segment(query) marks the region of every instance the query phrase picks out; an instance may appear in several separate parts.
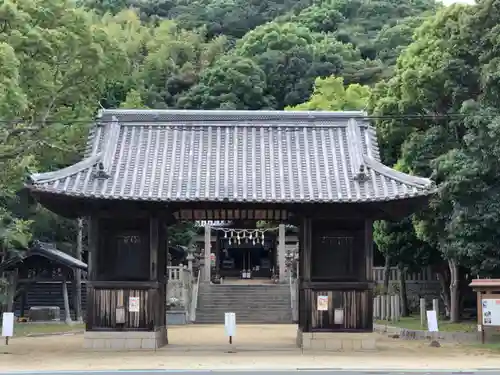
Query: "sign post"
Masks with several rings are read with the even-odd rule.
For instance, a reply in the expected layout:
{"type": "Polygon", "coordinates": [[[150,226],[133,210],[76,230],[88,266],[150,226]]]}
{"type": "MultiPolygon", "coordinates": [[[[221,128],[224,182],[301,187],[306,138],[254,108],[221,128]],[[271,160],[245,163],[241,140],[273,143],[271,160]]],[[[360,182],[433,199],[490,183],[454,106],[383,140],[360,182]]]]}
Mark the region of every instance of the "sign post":
{"type": "Polygon", "coordinates": [[[485,339],[484,327],[496,327],[500,326],[500,299],[496,298],[483,298],[481,301],[482,309],[482,313],[481,336],[482,342],[484,345],[485,339]]]}
{"type": "Polygon", "coordinates": [[[427,317],[427,321],[428,329],[429,332],[438,332],[438,326],[437,315],[435,310],[428,310],[426,313],[427,317]]]}
{"type": "Polygon", "coordinates": [[[9,337],[12,337],[14,332],[14,313],[10,312],[4,312],[2,316],[2,336],[5,337],[5,342],[7,346],[9,343],[9,337]]]}
{"type": "Polygon", "coordinates": [[[225,328],[226,334],[229,338],[229,344],[232,345],[232,340],[234,335],[235,337],[236,329],[236,322],[235,313],[231,312],[226,312],[225,315],[225,328]]]}
{"type": "Polygon", "coordinates": [[[435,310],[429,310],[427,311],[426,311],[428,330],[434,338],[431,342],[431,346],[435,347],[439,347],[440,345],[438,341],[438,336],[437,332],[439,332],[437,314],[435,310]]]}
{"type": "Polygon", "coordinates": [[[500,327],[500,279],[481,279],[473,279],[469,285],[477,294],[477,329],[481,335],[481,342],[484,344],[487,338],[491,335],[496,333],[500,327]]]}

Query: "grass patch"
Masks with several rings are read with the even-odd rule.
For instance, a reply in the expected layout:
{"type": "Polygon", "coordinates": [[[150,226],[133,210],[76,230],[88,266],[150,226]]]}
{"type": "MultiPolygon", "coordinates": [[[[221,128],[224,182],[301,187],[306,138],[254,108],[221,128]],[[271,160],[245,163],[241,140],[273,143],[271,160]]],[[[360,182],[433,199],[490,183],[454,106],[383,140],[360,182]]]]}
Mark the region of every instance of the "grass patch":
{"type": "MultiPolygon", "coordinates": [[[[467,321],[456,323],[451,323],[446,320],[439,320],[438,325],[439,331],[448,332],[477,332],[477,321],[467,321]]],[[[403,328],[414,330],[427,330],[426,321],[424,327],[421,326],[420,317],[403,317],[397,322],[388,321],[382,320],[378,320],[374,322],[382,325],[388,325],[403,328]]]]}
{"type": "Polygon", "coordinates": [[[32,335],[43,334],[48,334],[64,332],[79,331],[83,330],[86,326],[83,324],[78,324],[68,325],[64,323],[16,323],[14,327],[14,337],[20,337],[32,335]]]}
{"type": "Polygon", "coordinates": [[[494,343],[487,343],[483,344],[479,343],[473,344],[468,345],[472,348],[476,349],[480,349],[493,352],[499,352],[500,350],[500,342],[496,342],[494,343]]]}

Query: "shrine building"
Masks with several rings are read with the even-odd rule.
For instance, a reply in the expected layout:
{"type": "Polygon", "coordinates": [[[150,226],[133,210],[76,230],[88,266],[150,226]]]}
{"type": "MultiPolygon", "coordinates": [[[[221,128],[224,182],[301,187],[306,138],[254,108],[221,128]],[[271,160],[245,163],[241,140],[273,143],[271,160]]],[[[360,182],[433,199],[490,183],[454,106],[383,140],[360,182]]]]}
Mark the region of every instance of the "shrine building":
{"type": "MultiPolygon", "coordinates": [[[[342,332],[356,333],[373,331],[373,251],[372,228],[374,219],[400,219],[425,206],[436,187],[430,180],[401,173],[381,163],[375,130],[363,112],[241,111],[211,110],[152,110],[118,109],[100,111],[90,133],[86,153],[81,161],[64,169],[31,175],[27,185],[33,197],[50,210],[68,218],[87,217],[89,225],[89,270],[87,286],[87,310],[85,341],[107,336],[124,340],[135,338],[151,340],[155,349],[167,343],[165,300],[167,282],[166,277],[167,227],[179,220],[208,221],[256,221],[277,223],[276,239],[285,235],[285,223],[298,227],[299,264],[298,293],[298,345],[315,337],[313,333],[322,331],[322,338],[342,332]]],[[[250,246],[228,260],[221,259],[215,269],[228,277],[259,262],[263,277],[269,277],[268,268],[276,269],[279,282],[285,282],[285,241],[278,241],[278,246],[268,246],[264,237],[259,244],[262,255],[254,255],[250,246]]],[[[205,232],[204,264],[201,282],[209,284],[212,278],[210,232],[210,227],[205,232]]],[[[219,236],[218,241],[226,248],[236,247],[219,236]]]]}

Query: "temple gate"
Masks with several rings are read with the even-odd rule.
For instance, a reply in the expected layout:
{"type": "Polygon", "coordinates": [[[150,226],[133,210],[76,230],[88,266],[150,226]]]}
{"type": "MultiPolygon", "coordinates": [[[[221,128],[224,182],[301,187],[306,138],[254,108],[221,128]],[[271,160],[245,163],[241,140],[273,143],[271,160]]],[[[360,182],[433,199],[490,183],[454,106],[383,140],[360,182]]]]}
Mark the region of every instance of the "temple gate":
{"type": "MultiPolygon", "coordinates": [[[[294,224],[300,228],[299,306],[298,345],[308,348],[317,337],[344,332],[355,333],[372,331],[372,261],[373,257],[372,224],[376,219],[396,219],[410,214],[426,203],[435,188],[430,180],[401,173],[381,164],[375,132],[362,112],[306,112],[260,111],[124,110],[101,110],[91,133],[85,158],[79,163],[57,171],[32,175],[27,186],[38,201],[52,211],[67,217],[87,217],[89,221],[89,264],[86,344],[95,348],[91,341],[109,337],[120,348],[155,348],[168,343],[165,315],[167,227],[177,220],[227,220],[268,221],[294,224]]],[[[205,274],[210,276],[210,262],[205,262],[205,274]]],[[[207,248],[204,256],[210,256],[211,249],[207,248]]]]}

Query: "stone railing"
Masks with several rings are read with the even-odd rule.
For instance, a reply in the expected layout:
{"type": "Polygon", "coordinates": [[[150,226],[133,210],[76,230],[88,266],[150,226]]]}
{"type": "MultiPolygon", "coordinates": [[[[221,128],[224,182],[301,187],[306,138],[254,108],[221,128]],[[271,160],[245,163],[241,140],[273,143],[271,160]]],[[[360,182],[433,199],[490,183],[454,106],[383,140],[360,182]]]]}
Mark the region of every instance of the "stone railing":
{"type": "Polygon", "coordinates": [[[194,277],[193,279],[192,271],[188,269],[188,267],[181,264],[180,266],[168,266],[167,269],[168,276],[167,291],[167,301],[178,300],[180,305],[187,309],[190,304],[191,293],[192,291],[194,277]]]}

